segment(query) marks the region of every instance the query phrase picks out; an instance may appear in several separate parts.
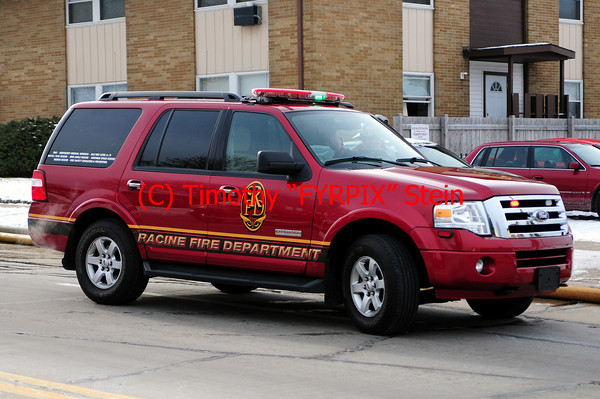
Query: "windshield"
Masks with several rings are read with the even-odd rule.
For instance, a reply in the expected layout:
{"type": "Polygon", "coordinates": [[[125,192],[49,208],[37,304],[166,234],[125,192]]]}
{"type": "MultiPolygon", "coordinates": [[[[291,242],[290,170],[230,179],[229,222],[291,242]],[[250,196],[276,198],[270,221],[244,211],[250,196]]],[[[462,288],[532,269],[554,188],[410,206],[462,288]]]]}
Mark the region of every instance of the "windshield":
{"type": "Polygon", "coordinates": [[[390,129],[368,114],[364,113],[342,110],[328,110],[300,111],[294,111],[286,113],[287,118],[319,161],[324,164],[335,164],[337,159],[341,162],[354,162],[380,159],[384,161],[403,162],[407,159],[422,159],[422,156],[411,147],[390,129]]]}
{"type": "Polygon", "coordinates": [[[568,144],[567,147],[582,159],[586,163],[591,166],[600,166],[600,148],[592,145],[582,144],[576,143],[578,144],[568,144]]]}
{"type": "Polygon", "coordinates": [[[444,148],[437,146],[417,146],[416,148],[428,159],[437,164],[441,166],[454,167],[470,167],[470,165],[456,155],[444,148]]]}

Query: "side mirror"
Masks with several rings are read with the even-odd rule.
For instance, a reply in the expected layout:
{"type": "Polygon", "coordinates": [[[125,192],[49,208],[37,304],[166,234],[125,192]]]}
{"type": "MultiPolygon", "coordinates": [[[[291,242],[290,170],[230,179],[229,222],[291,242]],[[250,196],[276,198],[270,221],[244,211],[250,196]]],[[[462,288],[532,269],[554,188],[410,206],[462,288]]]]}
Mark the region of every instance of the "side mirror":
{"type": "Polygon", "coordinates": [[[304,167],[305,164],[294,161],[291,155],[287,152],[273,151],[259,151],[257,159],[257,168],[258,172],[262,173],[284,175],[294,175],[301,171],[304,167]]]}
{"type": "Polygon", "coordinates": [[[580,163],[576,161],[572,161],[574,162],[570,162],[569,167],[569,169],[574,169],[572,170],[577,171],[581,169],[582,169],[582,167],[580,163]]]}
{"type": "Polygon", "coordinates": [[[377,119],[381,122],[387,125],[389,125],[389,120],[386,116],[379,114],[375,115],[376,120],[377,119]]]}

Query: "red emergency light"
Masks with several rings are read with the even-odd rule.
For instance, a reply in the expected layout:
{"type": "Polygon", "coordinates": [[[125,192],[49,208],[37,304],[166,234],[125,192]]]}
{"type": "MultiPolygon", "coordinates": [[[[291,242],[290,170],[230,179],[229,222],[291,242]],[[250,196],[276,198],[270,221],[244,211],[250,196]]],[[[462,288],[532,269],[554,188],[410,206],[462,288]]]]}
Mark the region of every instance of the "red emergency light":
{"type": "Polygon", "coordinates": [[[274,100],[279,99],[283,99],[291,101],[311,102],[320,103],[333,103],[338,104],[342,102],[345,97],[343,94],[328,92],[291,89],[270,88],[256,88],[252,90],[253,95],[259,98],[264,98],[274,100]]]}

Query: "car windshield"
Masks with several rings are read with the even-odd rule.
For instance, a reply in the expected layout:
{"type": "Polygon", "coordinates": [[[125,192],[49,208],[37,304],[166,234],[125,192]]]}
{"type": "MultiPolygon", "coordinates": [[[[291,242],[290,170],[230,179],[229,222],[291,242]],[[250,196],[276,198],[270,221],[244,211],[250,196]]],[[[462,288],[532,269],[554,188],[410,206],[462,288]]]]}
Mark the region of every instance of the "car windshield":
{"type": "Polygon", "coordinates": [[[470,165],[456,155],[444,148],[439,146],[416,146],[417,150],[423,154],[426,158],[437,164],[441,166],[454,167],[472,167],[470,165]]]}
{"type": "Polygon", "coordinates": [[[600,166],[600,148],[592,145],[574,143],[572,144],[568,144],[567,147],[583,160],[586,163],[591,166],[600,166]]]}
{"type": "Polygon", "coordinates": [[[416,165],[427,164],[423,157],[389,128],[368,114],[353,111],[341,110],[322,109],[311,111],[294,111],[286,113],[287,118],[301,137],[321,163],[328,165],[346,162],[366,162],[371,164],[380,160],[386,162],[416,165]]]}

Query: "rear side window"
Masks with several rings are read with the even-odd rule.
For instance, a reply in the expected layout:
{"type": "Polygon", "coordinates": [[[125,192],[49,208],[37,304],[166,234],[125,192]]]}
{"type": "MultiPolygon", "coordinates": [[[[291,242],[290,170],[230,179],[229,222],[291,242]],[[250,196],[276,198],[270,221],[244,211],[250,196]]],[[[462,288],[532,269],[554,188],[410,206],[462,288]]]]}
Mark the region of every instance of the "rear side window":
{"type": "Polygon", "coordinates": [[[220,111],[190,110],[173,110],[165,113],[161,116],[152,130],[139,161],[139,166],[189,169],[205,169],[212,136],[219,117],[220,111]]]}
{"type": "Polygon", "coordinates": [[[527,163],[528,147],[524,146],[507,146],[505,147],[496,147],[491,149],[481,164],[481,166],[488,167],[520,168],[527,168],[527,163]]]}
{"type": "Polygon", "coordinates": [[[141,109],[74,109],[58,133],[52,144],[45,161],[46,164],[57,165],[79,166],[104,168],[109,166],[113,163],[125,140],[141,114],[141,109]]]}

